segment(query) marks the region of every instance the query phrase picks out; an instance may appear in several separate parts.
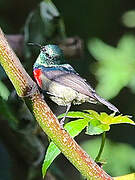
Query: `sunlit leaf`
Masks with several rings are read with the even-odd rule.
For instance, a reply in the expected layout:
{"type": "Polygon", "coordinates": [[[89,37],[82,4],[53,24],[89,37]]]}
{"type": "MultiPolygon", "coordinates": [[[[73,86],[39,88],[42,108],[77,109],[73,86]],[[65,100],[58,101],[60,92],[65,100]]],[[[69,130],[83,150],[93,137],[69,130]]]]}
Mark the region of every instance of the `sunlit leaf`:
{"type": "Polygon", "coordinates": [[[104,112],[99,114],[96,112],[92,110],[87,110],[88,113],[89,111],[89,116],[91,116],[91,121],[90,119],[88,125],[87,129],[86,134],[93,135],[100,134],[104,132],[105,131],[109,131],[110,129],[110,125],[115,124],[126,123],[130,124],[135,125],[135,122],[130,119],[129,116],[126,115],[124,116],[121,115],[115,116],[115,114],[107,115],[109,114],[104,113],[104,112]]]}
{"type": "Polygon", "coordinates": [[[135,80],[134,76],[135,72],[135,53],[134,49],[135,45],[135,37],[132,35],[124,35],[120,40],[117,47],[116,48],[111,46],[96,38],[90,41],[88,45],[89,50],[98,62],[95,66],[96,66],[96,71],[94,72],[99,82],[96,88],[97,92],[102,96],[107,99],[115,97],[120,91],[123,87],[129,86],[132,90],[134,93],[135,91],[135,80]]]}
{"type": "MultiPolygon", "coordinates": [[[[90,118],[89,114],[85,112],[73,111],[72,111],[68,112],[68,114],[66,116],[66,117],[71,118],[86,118],[84,119],[90,118]]],[[[65,113],[60,115],[59,114],[58,118],[61,118],[65,116],[65,113]]],[[[94,112],[96,113],[95,110],[94,112]]]]}
{"type": "Polygon", "coordinates": [[[65,125],[64,127],[71,136],[74,137],[78,135],[88,124],[88,120],[86,119],[78,119],[80,120],[72,121],[70,122],[65,125]]]}
{"type": "Polygon", "coordinates": [[[99,113],[93,110],[84,110],[90,114],[88,115],[94,118],[92,119],[96,119],[99,120],[100,119],[100,115],[98,114],[99,113]]]}
{"type": "Polygon", "coordinates": [[[109,125],[114,124],[126,123],[130,124],[135,125],[135,122],[130,119],[129,116],[125,115],[125,116],[120,115],[113,117],[115,116],[109,116],[109,115],[105,113],[101,113],[100,118],[101,116],[101,122],[109,125]]]}
{"type": "MultiPolygon", "coordinates": [[[[110,125],[114,124],[118,124],[125,123],[135,125],[135,123],[134,121],[130,119],[130,117],[126,115],[125,116],[121,115],[115,116],[115,114],[108,115],[108,114],[103,112],[103,113],[98,114],[96,111],[92,110],[86,110],[83,112],[69,112],[67,115],[67,117],[72,118],[79,118],[83,119],[80,121],[85,122],[85,120],[88,124],[88,125],[87,129],[86,134],[93,135],[100,134],[104,132],[105,131],[109,131],[110,129],[110,125]]],[[[71,124],[71,127],[72,131],[75,129],[76,129],[76,131],[79,127],[80,125],[78,124],[77,126],[75,125],[77,128],[77,129],[74,127],[73,129],[71,124]]],[[[58,118],[60,118],[64,117],[65,114],[61,114],[58,118]]],[[[70,122],[74,124],[77,122],[79,123],[79,120],[75,121],[70,122]]],[[[65,126],[66,127],[68,124],[65,125],[65,126]]],[[[70,124],[69,125],[70,127],[70,124]]]]}
{"type": "MultiPolygon", "coordinates": [[[[111,124],[128,123],[135,125],[135,123],[127,116],[118,115],[120,116],[114,116],[114,114],[109,115],[105,113],[100,113],[99,115],[96,111],[92,110],[86,110],[83,112],[68,112],[67,116],[66,117],[79,119],[70,122],[65,125],[64,127],[71,136],[74,137],[78,135],[85,127],[87,127],[86,134],[93,135],[95,135],[103,133],[105,131],[109,131],[110,127],[111,124]]],[[[52,142],[51,142],[47,150],[47,152],[45,156],[45,158],[42,168],[43,177],[44,176],[48,168],[54,160],[60,153],[61,152],[57,146],[52,142]]],[[[63,114],[58,117],[59,118],[65,117],[63,116],[66,114],[63,114]]]]}

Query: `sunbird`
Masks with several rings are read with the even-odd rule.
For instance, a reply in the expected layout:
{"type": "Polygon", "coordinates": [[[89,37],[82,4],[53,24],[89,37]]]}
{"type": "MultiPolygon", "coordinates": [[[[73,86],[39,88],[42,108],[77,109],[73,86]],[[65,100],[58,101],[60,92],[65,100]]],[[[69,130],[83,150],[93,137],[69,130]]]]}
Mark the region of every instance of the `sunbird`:
{"type": "Polygon", "coordinates": [[[64,121],[69,110],[71,106],[71,104],[78,105],[87,102],[92,103],[96,103],[98,102],[105,105],[111,110],[116,113],[120,111],[112,104],[98,95],[96,92],[87,81],[78,74],[71,65],[66,63],[63,52],[59,47],[59,46],[51,44],[43,46],[42,46],[38,44],[30,43],[28,44],[34,45],[38,45],[40,48],[40,53],[37,59],[34,64],[33,69],[33,71],[34,77],[38,85],[44,92],[48,94],[49,98],[57,104],[61,106],[66,106],[67,108],[65,114],[63,118],[60,122],[61,127],[63,127],[64,121]]]}

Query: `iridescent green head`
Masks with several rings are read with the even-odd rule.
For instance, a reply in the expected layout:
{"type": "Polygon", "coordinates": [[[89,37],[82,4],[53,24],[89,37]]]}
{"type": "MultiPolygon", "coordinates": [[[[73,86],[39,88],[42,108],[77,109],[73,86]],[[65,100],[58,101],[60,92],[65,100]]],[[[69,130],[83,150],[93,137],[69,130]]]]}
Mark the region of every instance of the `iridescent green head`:
{"type": "Polygon", "coordinates": [[[56,45],[47,45],[45,46],[41,46],[41,51],[34,65],[35,66],[37,65],[35,64],[47,66],[57,65],[64,64],[65,62],[64,55],[61,49],[56,45]]]}

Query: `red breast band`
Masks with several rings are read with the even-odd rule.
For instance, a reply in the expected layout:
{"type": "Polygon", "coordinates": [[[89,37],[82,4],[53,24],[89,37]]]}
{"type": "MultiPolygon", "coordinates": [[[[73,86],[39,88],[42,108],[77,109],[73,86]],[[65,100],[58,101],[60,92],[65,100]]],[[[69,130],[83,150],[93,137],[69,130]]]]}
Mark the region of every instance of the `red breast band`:
{"type": "Polygon", "coordinates": [[[40,87],[42,86],[42,82],[41,77],[42,72],[41,69],[36,69],[33,71],[34,77],[40,87]]]}

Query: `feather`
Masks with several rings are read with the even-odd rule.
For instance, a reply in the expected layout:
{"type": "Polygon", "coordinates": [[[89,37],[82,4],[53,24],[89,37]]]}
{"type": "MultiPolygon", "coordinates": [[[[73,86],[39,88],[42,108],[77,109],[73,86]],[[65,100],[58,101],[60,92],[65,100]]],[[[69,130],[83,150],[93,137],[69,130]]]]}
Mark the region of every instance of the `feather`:
{"type": "Polygon", "coordinates": [[[80,93],[84,94],[88,96],[93,97],[93,94],[90,92],[95,92],[95,90],[87,83],[86,83],[85,79],[81,78],[75,70],[69,65],[68,64],[68,68],[64,65],[55,66],[51,67],[45,67],[41,65],[41,66],[38,67],[39,70],[40,68],[42,72],[49,80],[54,81],[60,84],[71,88],[80,93]]]}
{"type": "Polygon", "coordinates": [[[105,105],[111,110],[115,112],[119,112],[119,110],[112,104],[98,95],[95,93],[93,93],[93,97],[94,96],[96,100],[105,105]]]}
{"type": "Polygon", "coordinates": [[[77,72],[68,64],[65,64],[57,66],[46,67],[42,65],[40,65],[37,67],[35,68],[41,69],[42,72],[44,76],[48,79],[52,81],[54,81],[58,83],[67,87],[69,87],[78,92],[85,95],[90,97],[92,99],[105,105],[111,110],[115,112],[119,112],[119,110],[113,105],[109,102],[104,99],[98,95],[96,93],[94,89],[87,83],[85,79],[81,78],[77,72]]]}

